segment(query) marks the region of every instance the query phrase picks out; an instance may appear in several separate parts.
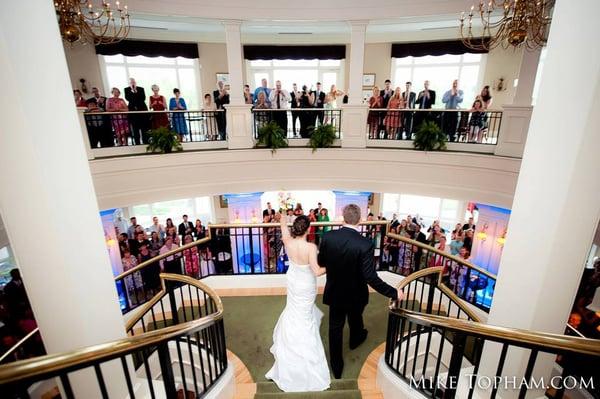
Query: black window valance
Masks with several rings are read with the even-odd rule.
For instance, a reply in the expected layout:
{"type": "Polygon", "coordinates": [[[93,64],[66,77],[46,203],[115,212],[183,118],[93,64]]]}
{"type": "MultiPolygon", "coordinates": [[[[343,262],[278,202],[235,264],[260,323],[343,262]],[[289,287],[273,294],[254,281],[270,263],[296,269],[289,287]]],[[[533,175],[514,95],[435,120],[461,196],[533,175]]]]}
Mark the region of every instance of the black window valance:
{"type": "Polygon", "coordinates": [[[126,56],[135,56],[158,57],[160,56],[174,58],[174,57],[195,58],[199,58],[198,45],[195,43],[157,42],[153,41],[129,40],[124,40],[119,42],[111,44],[101,44],[96,46],[96,53],[102,55],[113,55],[122,54],[126,56]]]}
{"type": "Polygon", "coordinates": [[[346,45],[281,45],[244,45],[244,58],[250,60],[292,59],[294,60],[307,59],[331,59],[336,60],[346,58],[346,45]]]}
{"type": "Polygon", "coordinates": [[[399,58],[411,56],[415,57],[428,56],[438,56],[448,54],[457,55],[467,53],[487,53],[487,50],[473,50],[467,47],[459,40],[453,40],[449,41],[423,42],[401,43],[392,43],[391,55],[392,57],[399,58]]]}

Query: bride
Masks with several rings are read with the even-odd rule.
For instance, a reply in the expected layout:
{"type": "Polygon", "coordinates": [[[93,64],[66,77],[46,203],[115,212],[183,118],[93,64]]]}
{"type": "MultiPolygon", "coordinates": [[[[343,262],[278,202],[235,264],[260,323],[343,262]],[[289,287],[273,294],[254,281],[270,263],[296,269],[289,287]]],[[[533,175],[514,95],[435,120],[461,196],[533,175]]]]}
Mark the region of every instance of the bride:
{"type": "Polygon", "coordinates": [[[289,260],[289,268],[287,272],[287,300],[286,305],[274,329],[273,338],[274,343],[270,350],[275,359],[274,366],[266,373],[266,378],[274,381],[280,389],[286,392],[321,391],[328,389],[330,385],[330,375],[319,331],[320,324],[323,314],[314,303],[317,293],[316,277],[325,273],[325,268],[319,267],[317,260],[317,246],[306,241],[310,223],[308,216],[297,216],[289,233],[285,218],[281,218],[282,237],[289,260]]]}

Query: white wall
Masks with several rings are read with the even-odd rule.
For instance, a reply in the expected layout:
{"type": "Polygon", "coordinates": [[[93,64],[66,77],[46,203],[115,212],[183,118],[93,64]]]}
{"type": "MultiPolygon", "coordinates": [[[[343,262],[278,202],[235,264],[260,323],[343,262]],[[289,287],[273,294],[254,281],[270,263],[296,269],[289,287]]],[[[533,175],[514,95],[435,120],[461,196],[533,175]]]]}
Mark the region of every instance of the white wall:
{"type": "Polygon", "coordinates": [[[396,192],[473,201],[511,208],[521,160],[485,155],[445,152],[425,152],[396,149],[320,149],[313,154],[309,148],[279,149],[275,154],[265,149],[205,151],[92,160],[90,165],[100,209],[126,206],[133,203],[142,203],[232,192],[243,192],[289,190],[354,190],[376,192],[396,192]]]}
{"type": "Polygon", "coordinates": [[[199,59],[201,80],[203,93],[202,95],[209,93],[211,94],[216,88],[216,73],[227,73],[228,71],[226,48],[225,43],[198,43],[199,53],[199,59]]]}
{"type": "Polygon", "coordinates": [[[506,104],[512,104],[515,93],[514,80],[518,78],[523,51],[522,49],[515,50],[513,49],[504,49],[500,47],[491,51],[487,56],[487,60],[483,77],[483,85],[489,85],[491,89],[491,94],[493,97],[493,108],[498,108],[506,104]],[[504,78],[505,91],[497,91],[493,89],[495,83],[500,77],[504,78]]]}
{"type": "Polygon", "coordinates": [[[381,89],[383,88],[385,79],[392,79],[391,72],[391,43],[368,43],[365,45],[364,66],[364,73],[376,73],[376,84],[381,89]]]}
{"type": "Polygon", "coordinates": [[[91,97],[91,89],[95,86],[104,91],[104,87],[98,59],[93,45],[63,45],[68,66],[70,79],[73,89],[77,88],[81,89],[81,85],[79,79],[84,78],[88,89],[88,93],[84,94],[84,98],[91,97]]]}

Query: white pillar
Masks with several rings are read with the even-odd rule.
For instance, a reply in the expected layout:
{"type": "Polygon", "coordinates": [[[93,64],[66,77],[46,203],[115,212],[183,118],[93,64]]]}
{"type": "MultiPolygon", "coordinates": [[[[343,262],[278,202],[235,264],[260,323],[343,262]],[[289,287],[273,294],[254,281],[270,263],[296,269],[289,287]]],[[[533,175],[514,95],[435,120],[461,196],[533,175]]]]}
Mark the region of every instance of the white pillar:
{"type": "Polygon", "coordinates": [[[349,72],[348,103],[350,105],[362,105],[362,81],[364,61],[364,52],[366,29],[368,22],[366,21],[350,21],[351,29],[350,58],[349,72]]]}
{"type": "MultiPolygon", "coordinates": [[[[0,131],[0,209],[30,300],[47,351],[52,354],[125,337],[123,318],[120,311],[95,195],[75,105],[73,100],[67,67],[52,2],[38,2],[34,8],[28,2],[16,2],[0,16],[0,85],[7,94],[0,97],[3,125],[0,131]],[[41,92],[51,96],[51,101],[43,106],[35,106],[41,92]]],[[[100,397],[97,385],[84,384],[76,377],[72,386],[79,397],[100,397]]],[[[106,381],[114,381],[110,388],[120,386],[117,368],[103,367],[106,381]]]]}
{"type": "MultiPolygon", "coordinates": [[[[538,102],[533,112],[517,186],[494,298],[488,324],[515,327],[562,334],[570,311],[600,214],[600,161],[600,136],[597,131],[600,121],[600,52],[591,50],[597,47],[597,32],[594,21],[600,13],[600,2],[593,0],[582,0],[576,9],[567,0],[558,0],[555,7],[538,102]],[[580,57],[585,53],[585,63],[580,57]]],[[[504,374],[521,376],[527,356],[509,357],[504,374]]],[[[554,358],[551,356],[542,360],[534,372],[538,375],[548,377],[554,358]]],[[[486,372],[494,374],[496,369],[487,365],[486,372]]]]}
{"type": "Polygon", "coordinates": [[[230,82],[230,105],[244,105],[243,88],[243,61],[241,39],[241,32],[240,30],[242,22],[235,20],[222,21],[225,30],[226,46],[229,78],[230,82]]]}
{"type": "Polygon", "coordinates": [[[518,82],[513,100],[513,106],[522,106],[529,107],[532,103],[532,96],[541,53],[541,49],[531,50],[524,49],[523,53],[518,78],[518,82]]]}

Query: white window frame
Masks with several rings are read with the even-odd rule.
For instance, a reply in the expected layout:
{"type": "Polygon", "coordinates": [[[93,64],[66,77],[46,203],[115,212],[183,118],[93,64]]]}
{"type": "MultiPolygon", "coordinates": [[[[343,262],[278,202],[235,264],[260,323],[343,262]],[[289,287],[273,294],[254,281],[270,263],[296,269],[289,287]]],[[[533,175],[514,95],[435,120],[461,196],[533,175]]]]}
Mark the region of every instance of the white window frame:
{"type": "MultiPolygon", "coordinates": [[[[193,70],[195,75],[198,107],[194,108],[201,109],[202,107],[204,95],[202,91],[201,80],[201,66],[199,63],[198,59],[192,59],[192,65],[180,65],[177,63],[173,64],[136,63],[128,60],[128,56],[123,55],[124,62],[106,62],[104,55],[98,55],[101,75],[104,88],[104,92],[107,97],[110,97],[111,88],[108,82],[107,69],[106,70],[107,65],[122,66],[126,67],[125,68],[127,80],[132,77],[129,71],[129,67],[140,67],[152,69],[157,68],[173,67],[176,71],[177,81],[177,87],[181,87],[181,82],[179,72],[180,69],[184,69],[193,70]]],[[[124,88],[130,83],[127,81],[122,84],[124,88]]],[[[146,94],[151,95],[151,91],[147,87],[148,93],[146,94]]],[[[169,95],[165,95],[165,99],[169,97],[169,95]]],[[[166,57],[170,59],[174,57],[166,57]]]]}
{"type": "MultiPolygon", "coordinates": [[[[320,62],[326,60],[317,60],[318,62],[316,66],[296,66],[292,65],[288,66],[273,66],[273,60],[264,60],[264,62],[269,62],[269,65],[259,66],[251,66],[251,60],[245,60],[247,83],[250,87],[252,93],[256,88],[254,78],[254,73],[266,73],[268,76],[268,87],[274,87],[274,70],[312,70],[317,69],[319,82],[323,82],[323,74],[333,72],[337,73],[338,79],[338,84],[336,85],[339,90],[345,91],[345,76],[344,72],[345,66],[345,59],[340,59],[340,66],[322,66],[320,62]]],[[[310,84],[316,84],[316,82],[296,82],[300,89],[303,84],[307,84],[310,88],[310,84]]],[[[323,91],[328,91],[330,87],[323,87],[323,91]]]]}

